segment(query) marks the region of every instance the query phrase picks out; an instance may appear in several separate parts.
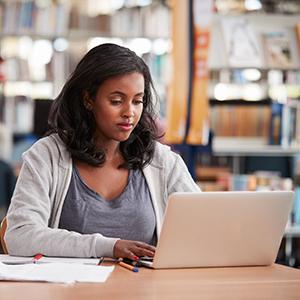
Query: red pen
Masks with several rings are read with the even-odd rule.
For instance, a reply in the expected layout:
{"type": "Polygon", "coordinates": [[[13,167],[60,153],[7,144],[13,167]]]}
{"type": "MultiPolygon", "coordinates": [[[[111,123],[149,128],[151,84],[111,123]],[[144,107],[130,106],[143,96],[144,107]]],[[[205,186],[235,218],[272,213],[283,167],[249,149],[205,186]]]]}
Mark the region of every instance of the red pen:
{"type": "Polygon", "coordinates": [[[37,263],[39,259],[40,260],[43,256],[42,254],[37,254],[33,257],[33,261],[31,262],[36,263],[37,263]]]}

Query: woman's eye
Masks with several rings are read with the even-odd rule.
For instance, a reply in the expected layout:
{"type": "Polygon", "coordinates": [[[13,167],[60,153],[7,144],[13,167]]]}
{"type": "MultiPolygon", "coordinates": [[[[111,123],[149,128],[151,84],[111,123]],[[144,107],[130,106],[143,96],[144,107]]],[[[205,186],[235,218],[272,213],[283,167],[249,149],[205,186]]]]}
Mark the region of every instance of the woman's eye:
{"type": "Polygon", "coordinates": [[[136,105],[140,104],[143,104],[143,100],[141,97],[140,99],[136,99],[134,100],[134,104],[138,104],[136,105]]]}
{"type": "Polygon", "coordinates": [[[122,101],[119,99],[113,99],[109,101],[112,103],[110,104],[116,105],[120,104],[122,101]]]}

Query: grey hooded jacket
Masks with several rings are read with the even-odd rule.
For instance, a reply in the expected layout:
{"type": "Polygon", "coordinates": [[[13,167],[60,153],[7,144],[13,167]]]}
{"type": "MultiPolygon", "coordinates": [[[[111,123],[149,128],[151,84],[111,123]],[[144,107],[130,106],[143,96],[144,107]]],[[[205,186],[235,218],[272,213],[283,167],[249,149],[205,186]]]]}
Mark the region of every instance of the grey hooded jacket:
{"type": "MultiPolygon", "coordinates": [[[[72,159],[64,144],[57,134],[53,134],[36,142],[28,151],[23,154],[23,163],[7,215],[7,221],[8,225],[5,237],[6,246],[10,255],[31,256],[40,253],[50,256],[85,257],[113,256],[113,246],[117,239],[104,236],[98,233],[94,234],[82,234],[65,230],[58,228],[61,213],[65,197],[70,183],[72,171],[72,159]]],[[[181,157],[170,150],[168,146],[156,143],[155,152],[152,162],[142,170],[148,184],[155,212],[157,224],[157,235],[159,235],[168,196],[172,193],[178,191],[196,191],[200,190],[190,175],[181,157]]]]}

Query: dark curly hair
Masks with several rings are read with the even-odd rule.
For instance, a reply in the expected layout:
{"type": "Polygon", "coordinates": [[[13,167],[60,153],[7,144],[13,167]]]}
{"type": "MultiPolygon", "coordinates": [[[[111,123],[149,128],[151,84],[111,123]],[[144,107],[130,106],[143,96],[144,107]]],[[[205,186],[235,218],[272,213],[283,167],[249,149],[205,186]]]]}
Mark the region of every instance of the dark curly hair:
{"type": "Polygon", "coordinates": [[[154,154],[155,140],[158,138],[156,125],[154,120],[155,116],[153,99],[158,96],[154,88],[150,72],[148,67],[142,59],[129,49],[115,44],[107,43],[93,48],[83,57],[65,84],[52,106],[49,118],[50,133],[57,133],[66,145],[73,158],[94,166],[101,166],[105,161],[105,154],[103,150],[96,148],[96,144],[94,138],[94,133],[96,129],[96,123],[93,114],[84,107],[84,98],[86,94],[94,100],[98,89],[103,82],[109,78],[119,75],[129,74],[136,71],[144,76],[144,83],[143,111],[139,122],[127,140],[120,143],[120,150],[126,162],[121,167],[132,169],[141,168],[150,162],[154,154]]]}

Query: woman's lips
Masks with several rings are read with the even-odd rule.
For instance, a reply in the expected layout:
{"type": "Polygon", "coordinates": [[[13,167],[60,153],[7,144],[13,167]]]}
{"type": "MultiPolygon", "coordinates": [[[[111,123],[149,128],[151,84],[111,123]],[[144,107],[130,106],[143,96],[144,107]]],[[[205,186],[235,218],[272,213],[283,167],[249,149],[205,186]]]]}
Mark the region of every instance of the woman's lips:
{"type": "Polygon", "coordinates": [[[131,123],[118,123],[117,126],[122,129],[122,130],[127,131],[131,130],[133,128],[133,124],[131,123]]]}

